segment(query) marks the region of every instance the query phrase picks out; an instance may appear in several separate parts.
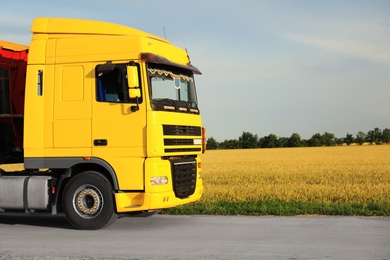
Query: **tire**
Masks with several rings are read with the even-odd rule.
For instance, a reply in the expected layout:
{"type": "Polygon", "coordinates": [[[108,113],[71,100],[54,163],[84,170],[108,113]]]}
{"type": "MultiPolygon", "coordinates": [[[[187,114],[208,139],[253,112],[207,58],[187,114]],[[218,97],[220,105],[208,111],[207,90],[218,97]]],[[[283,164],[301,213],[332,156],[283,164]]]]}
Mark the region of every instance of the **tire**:
{"type": "Polygon", "coordinates": [[[99,173],[94,171],[87,171],[79,174],[72,178],[67,184],[64,190],[63,199],[63,209],[68,220],[76,229],[91,230],[96,230],[107,226],[111,224],[116,220],[118,216],[115,211],[114,206],[114,198],[112,186],[106,178],[99,173]]]}

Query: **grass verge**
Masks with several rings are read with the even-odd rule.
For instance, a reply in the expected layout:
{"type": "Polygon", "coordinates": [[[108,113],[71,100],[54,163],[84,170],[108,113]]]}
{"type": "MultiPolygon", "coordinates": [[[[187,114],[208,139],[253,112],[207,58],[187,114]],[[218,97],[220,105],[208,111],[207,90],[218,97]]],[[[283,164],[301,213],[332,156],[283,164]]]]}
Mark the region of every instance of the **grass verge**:
{"type": "Polygon", "coordinates": [[[228,201],[206,202],[198,202],[187,204],[177,207],[163,210],[161,214],[182,215],[242,215],[257,216],[266,215],[289,216],[309,214],[330,215],[336,215],[351,216],[355,215],[362,216],[390,216],[390,202],[376,203],[372,202],[364,203],[323,203],[304,201],[281,201],[269,200],[267,201],[248,201],[236,202],[228,201]]]}

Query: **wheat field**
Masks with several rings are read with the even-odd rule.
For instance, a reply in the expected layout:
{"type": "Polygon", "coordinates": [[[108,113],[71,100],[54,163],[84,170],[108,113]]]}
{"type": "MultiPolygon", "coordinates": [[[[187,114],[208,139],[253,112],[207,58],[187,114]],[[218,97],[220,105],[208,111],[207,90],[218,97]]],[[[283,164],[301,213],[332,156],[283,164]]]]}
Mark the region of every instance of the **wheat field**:
{"type": "Polygon", "coordinates": [[[231,150],[211,150],[202,155],[202,164],[203,170],[202,175],[205,187],[205,192],[202,198],[202,202],[233,201],[255,201],[268,200],[297,201],[301,200],[324,203],[377,203],[390,202],[390,145],[366,145],[364,146],[347,146],[308,148],[286,148],[231,150]]]}
{"type": "MultiPolygon", "coordinates": [[[[231,201],[230,202],[275,200],[286,201],[298,201],[302,200],[323,203],[374,203],[378,204],[390,202],[390,145],[365,145],[363,146],[352,146],[289,148],[255,149],[229,150],[211,150],[202,155],[202,176],[205,188],[204,194],[201,201],[206,202],[231,201]]],[[[4,165],[5,170],[22,170],[22,165],[4,165]]]]}

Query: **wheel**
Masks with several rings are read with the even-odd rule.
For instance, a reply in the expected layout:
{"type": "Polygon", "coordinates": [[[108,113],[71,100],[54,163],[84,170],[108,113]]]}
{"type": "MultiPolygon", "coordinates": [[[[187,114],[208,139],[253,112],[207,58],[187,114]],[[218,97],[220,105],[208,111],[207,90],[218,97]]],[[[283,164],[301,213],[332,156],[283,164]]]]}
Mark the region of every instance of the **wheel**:
{"type": "Polygon", "coordinates": [[[72,178],[67,184],[64,190],[63,199],[63,208],[68,221],[75,227],[79,229],[92,230],[99,229],[109,225],[115,221],[118,216],[114,209],[114,199],[112,187],[108,180],[98,172],[91,171],[87,171],[79,174],[72,178]]]}

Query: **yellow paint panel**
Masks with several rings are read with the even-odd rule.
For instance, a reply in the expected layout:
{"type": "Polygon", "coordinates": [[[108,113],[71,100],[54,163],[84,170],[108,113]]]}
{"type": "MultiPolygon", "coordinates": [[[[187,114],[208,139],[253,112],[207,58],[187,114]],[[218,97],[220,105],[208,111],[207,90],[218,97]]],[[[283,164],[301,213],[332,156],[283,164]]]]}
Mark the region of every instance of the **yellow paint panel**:
{"type": "Polygon", "coordinates": [[[106,61],[123,60],[125,62],[131,59],[139,59],[139,52],[135,51],[140,49],[139,37],[133,36],[107,36],[103,37],[94,35],[80,38],[65,38],[57,40],[56,55],[56,62],[59,63],[83,62],[100,61],[104,64],[106,61]]]}
{"type": "Polygon", "coordinates": [[[78,148],[87,147],[91,147],[91,120],[58,120],[54,122],[54,147],[69,147],[78,148]]]}
{"type": "MultiPolygon", "coordinates": [[[[91,64],[85,64],[81,65],[55,65],[55,75],[53,95],[54,96],[53,105],[53,133],[52,135],[54,148],[74,148],[73,154],[79,154],[76,148],[91,148],[92,144],[91,135],[91,85],[86,76],[87,72],[91,64]]],[[[46,152],[47,156],[52,156],[51,154],[46,152]]],[[[72,153],[68,153],[67,156],[72,156],[72,153]]],[[[90,151],[86,155],[91,155],[90,151]]],[[[48,144],[51,142],[45,142],[48,144]]]]}
{"type": "Polygon", "coordinates": [[[91,97],[91,91],[90,84],[85,83],[87,77],[85,76],[86,72],[84,66],[89,67],[87,64],[85,65],[64,65],[66,66],[57,65],[55,70],[56,74],[55,78],[54,101],[54,120],[63,119],[84,119],[91,118],[91,107],[90,103],[91,97]]]}
{"type": "Polygon", "coordinates": [[[135,211],[148,210],[149,208],[149,194],[145,193],[137,193],[139,192],[129,193],[121,192],[115,194],[115,197],[117,212],[128,212],[135,211]]]}
{"type": "Polygon", "coordinates": [[[150,196],[150,209],[161,209],[173,207],[181,205],[192,202],[198,201],[201,197],[203,193],[203,186],[199,185],[197,185],[196,189],[193,195],[192,195],[187,198],[183,199],[176,198],[174,193],[173,191],[167,192],[161,192],[151,193],[150,196]]]}
{"type": "Polygon", "coordinates": [[[24,132],[24,157],[38,156],[42,156],[43,152],[44,134],[44,119],[43,117],[45,108],[44,103],[44,96],[38,96],[37,94],[38,70],[44,70],[46,66],[38,65],[30,65],[27,72],[26,83],[26,98],[25,105],[29,109],[25,109],[24,120],[24,126],[26,130],[24,132]]]}
{"type": "Polygon", "coordinates": [[[32,38],[34,39],[30,42],[30,50],[28,56],[28,64],[45,64],[45,56],[47,40],[45,39],[36,39],[32,38]]]}
{"type": "Polygon", "coordinates": [[[67,67],[63,67],[62,72],[61,98],[61,101],[83,101],[84,97],[84,71],[82,66],[69,66],[67,67]]]}
{"type": "Polygon", "coordinates": [[[110,165],[115,169],[117,176],[120,190],[144,190],[144,158],[120,158],[116,157],[109,161],[110,165]]]}

